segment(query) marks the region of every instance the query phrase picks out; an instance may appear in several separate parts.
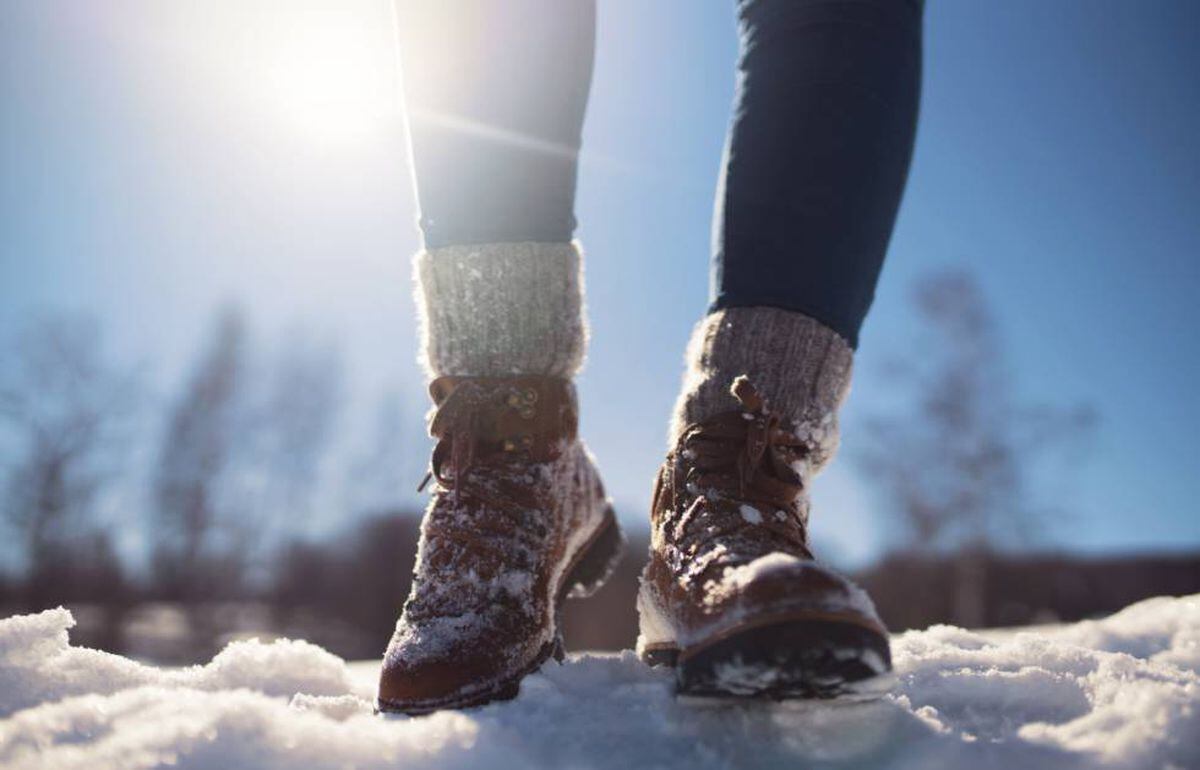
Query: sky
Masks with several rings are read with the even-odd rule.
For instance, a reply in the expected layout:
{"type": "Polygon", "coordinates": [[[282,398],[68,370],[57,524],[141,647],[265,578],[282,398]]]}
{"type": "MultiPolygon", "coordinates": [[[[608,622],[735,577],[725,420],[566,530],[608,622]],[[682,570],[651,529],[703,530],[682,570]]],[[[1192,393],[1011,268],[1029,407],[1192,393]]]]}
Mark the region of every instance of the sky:
{"type": "MultiPolygon", "coordinates": [[[[219,307],[236,300],[264,339],[301,327],[339,342],[347,372],[346,402],[326,487],[339,490],[340,460],[368,440],[380,398],[399,393],[417,449],[425,397],[416,352],[409,258],[418,245],[389,0],[297,1],[9,0],[0,11],[0,332],[10,332],[43,313],[84,311],[97,318],[113,358],[143,367],[153,385],[148,399],[170,399],[219,307]]],[[[1044,522],[1042,546],[1090,552],[1200,548],[1199,483],[1193,436],[1200,425],[1200,354],[1195,293],[1200,281],[1200,5],[1187,0],[1130,3],[1111,0],[964,0],[928,4],[922,114],[910,181],[878,292],[857,353],[855,386],[844,411],[843,456],[815,482],[814,534],[846,563],[877,557],[895,532],[879,490],[853,459],[865,419],[890,398],[886,361],[913,354],[912,282],[947,265],[976,275],[997,319],[1012,385],[1026,402],[1092,406],[1101,421],[1077,462],[1037,473],[1040,493],[1068,515],[1044,522]]],[[[583,430],[627,525],[643,527],[652,478],[665,446],[666,423],[679,381],[684,343],[706,306],[712,197],[732,95],[736,44],[731,3],[720,0],[600,0],[596,69],[584,138],[577,206],[585,250],[592,346],[580,383],[583,430]]],[[[336,530],[348,515],[337,490],[325,496],[316,527],[336,530]]],[[[396,472],[419,480],[421,457],[396,472]]],[[[143,504],[131,491],[118,505],[143,504]]]]}

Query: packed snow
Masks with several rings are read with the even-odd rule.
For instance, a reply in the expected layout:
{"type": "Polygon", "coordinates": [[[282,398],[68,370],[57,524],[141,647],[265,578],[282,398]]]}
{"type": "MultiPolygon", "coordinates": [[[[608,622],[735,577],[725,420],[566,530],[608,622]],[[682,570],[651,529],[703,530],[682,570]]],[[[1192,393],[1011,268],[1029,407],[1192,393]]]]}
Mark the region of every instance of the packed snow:
{"type": "Polygon", "coordinates": [[[977,634],[944,625],[894,637],[897,683],[889,694],[868,703],[698,704],[673,697],[669,673],[644,667],[633,655],[575,655],[526,679],[516,700],[467,711],[412,718],[375,716],[370,705],[377,663],[350,664],[305,641],[234,642],[205,666],[168,670],[69,644],[72,616],[64,608],[0,620],[0,767],[104,770],[108,768],[458,768],[613,768],[834,767],[879,768],[982,767],[1200,767],[1200,600],[1199,596],[1146,600],[1104,620],[1005,634],[977,634]]]}

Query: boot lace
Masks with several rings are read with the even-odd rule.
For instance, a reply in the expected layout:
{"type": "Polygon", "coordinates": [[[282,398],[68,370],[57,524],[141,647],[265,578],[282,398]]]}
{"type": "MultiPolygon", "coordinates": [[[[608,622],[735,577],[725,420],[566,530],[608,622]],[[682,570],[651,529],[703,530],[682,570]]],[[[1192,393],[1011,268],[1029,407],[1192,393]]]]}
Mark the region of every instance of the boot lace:
{"type": "Polygon", "coordinates": [[[779,415],[772,413],[749,379],[744,376],[736,378],[731,389],[741,409],[723,413],[685,428],[670,462],[663,469],[656,492],[655,509],[668,511],[672,519],[668,522],[680,547],[691,542],[735,538],[758,542],[775,550],[780,546],[812,558],[808,548],[805,516],[798,504],[804,489],[803,480],[792,464],[808,455],[808,446],[784,425],[779,415]],[[747,505],[756,509],[757,515],[748,515],[747,505]]]}
{"type": "Polygon", "coordinates": [[[448,558],[472,567],[528,567],[526,556],[538,552],[540,543],[549,533],[548,511],[542,511],[537,498],[540,477],[527,452],[533,442],[532,435],[501,436],[497,426],[499,416],[508,409],[527,421],[534,419],[538,395],[535,389],[494,382],[466,380],[459,382],[438,406],[430,422],[429,433],[438,440],[431,456],[429,469],[417,489],[422,492],[432,479],[448,494],[448,506],[434,509],[431,525],[437,539],[449,541],[458,546],[442,550],[448,558]],[[485,462],[487,472],[472,472],[485,462]]]}

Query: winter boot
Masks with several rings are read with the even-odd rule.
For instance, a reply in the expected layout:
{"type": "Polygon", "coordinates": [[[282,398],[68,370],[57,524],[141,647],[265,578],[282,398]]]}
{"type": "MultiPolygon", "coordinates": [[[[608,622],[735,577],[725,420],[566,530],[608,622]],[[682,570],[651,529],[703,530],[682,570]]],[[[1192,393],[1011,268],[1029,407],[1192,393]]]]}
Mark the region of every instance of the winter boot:
{"type": "Polygon", "coordinates": [[[733,308],[713,313],[698,327],[689,350],[689,369],[672,430],[673,444],[659,473],[652,503],[652,543],[638,598],[640,625],[638,652],[648,663],[674,665],[680,694],[774,698],[831,697],[862,689],[891,667],[887,633],[865,592],[815,559],[808,542],[808,481],[834,453],[837,441],[836,411],[848,386],[853,352],[839,335],[804,315],[771,308],[733,308]]]}
{"type": "Polygon", "coordinates": [[[522,678],[562,651],[558,609],[566,596],[584,596],[601,586],[622,550],[621,535],[590,455],[577,437],[577,400],[570,378],[582,360],[583,336],[578,252],[566,244],[498,244],[441,249],[418,256],[418,275],[425,321],[425,358],[436,375],[429,388],[435,405],[429,431],[437,440],[429,471],[436,488],[424,519],[412,588],[385,656],[377,701],[380,710],[416,714],[475,705],[516,696],[522,678]]]}

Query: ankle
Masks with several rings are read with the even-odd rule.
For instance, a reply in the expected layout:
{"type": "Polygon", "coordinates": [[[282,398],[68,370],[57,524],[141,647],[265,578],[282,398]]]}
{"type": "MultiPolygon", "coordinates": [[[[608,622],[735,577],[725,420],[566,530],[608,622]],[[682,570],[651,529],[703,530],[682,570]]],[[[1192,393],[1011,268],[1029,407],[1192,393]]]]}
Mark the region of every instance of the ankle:
{"type": "Polygon", "coordinates": [[[746,374],[771,411],[791,422],[812,447],[814,465],[824,464],[837,448],[837,411],[849,388],[854,353],[844,338],[819,322],[800,313],[769,307],[738,307],[714,311],[697,324],[688,347],[682,391],[676,403],[669,438],[672,447],[688,426],[739,407],[730,390],[735,378],[746,374]]]}
{"type": "Polygon", "coordinates": [[[422,325],[422,360],[430,376],[503,377],[517,375],[541,375],[570,379],[581,367],[586,346],[581,255],[575,243],[540,243],[525,242],[458,245],[422,251],[414,259],[418,304],[422,325]]]}

